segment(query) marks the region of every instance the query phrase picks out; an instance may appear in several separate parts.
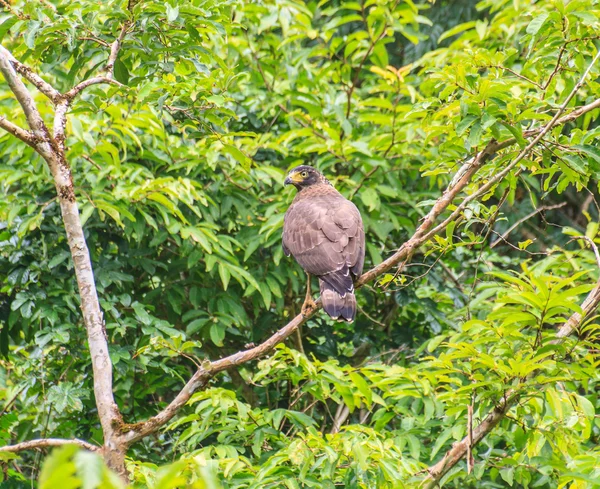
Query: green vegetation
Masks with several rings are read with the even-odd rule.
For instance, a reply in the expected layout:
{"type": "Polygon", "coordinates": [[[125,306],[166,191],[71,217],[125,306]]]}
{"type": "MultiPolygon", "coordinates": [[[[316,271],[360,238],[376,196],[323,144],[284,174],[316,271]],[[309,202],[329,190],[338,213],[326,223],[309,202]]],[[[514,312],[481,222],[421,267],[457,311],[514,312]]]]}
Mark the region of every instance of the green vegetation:
{"type": "Polygon", "coordinates": [[[0,488],[105,488],[125,488],[124,477],[139,488],[435,488],[590,488],[600,486],[600,413],[596,308],[600,302],[599,268],[600,88],[600,1],[446,1],[415,3],[411,0],[305,1],[121,0],[16,0],[0,4],[0,323],[0,488]],[[357,284],[358,318],[351,324],[332,321],[320,310],[307,319],[300,316],[306,275],[281,249],[282,219],[294,193],[282,184],[288,169],[302,163],[317,167],[361,210],[367,236],[366,274],[357,284]]]}

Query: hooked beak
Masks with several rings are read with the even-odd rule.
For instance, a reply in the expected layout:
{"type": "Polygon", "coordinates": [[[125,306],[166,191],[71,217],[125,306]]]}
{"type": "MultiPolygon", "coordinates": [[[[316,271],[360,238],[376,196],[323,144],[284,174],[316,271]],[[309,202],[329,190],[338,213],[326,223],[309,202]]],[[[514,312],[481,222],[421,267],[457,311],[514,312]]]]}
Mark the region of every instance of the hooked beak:
{"type": "Polygon", "coordinates": [[[301,183],[303,180],[299,172],[295,172],[289,174],[284,181],[284,185],[288,185],[291,184],[293,185],[301,183]]]}

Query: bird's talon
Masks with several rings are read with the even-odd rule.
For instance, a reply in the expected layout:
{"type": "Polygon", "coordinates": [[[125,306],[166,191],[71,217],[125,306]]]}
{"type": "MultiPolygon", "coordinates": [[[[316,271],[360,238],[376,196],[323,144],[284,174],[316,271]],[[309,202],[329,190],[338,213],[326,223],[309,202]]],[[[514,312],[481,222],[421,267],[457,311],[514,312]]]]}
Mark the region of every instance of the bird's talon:
{"type": "Polygon", "coordinates": [[[316,308],[316,303],[312,300],[308,301],[304,301],[306,302],[302,305],[301,314],[305,317],[311,314],[316,308]]]}

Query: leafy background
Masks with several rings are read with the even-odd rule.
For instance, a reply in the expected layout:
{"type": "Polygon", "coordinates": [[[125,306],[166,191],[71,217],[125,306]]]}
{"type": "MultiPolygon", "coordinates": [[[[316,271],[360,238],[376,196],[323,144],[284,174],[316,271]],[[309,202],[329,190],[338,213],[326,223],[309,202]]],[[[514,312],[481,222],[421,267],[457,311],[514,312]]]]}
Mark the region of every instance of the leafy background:
{"type": "MultiPolygon", "coordinates": [[[[303,162],[317,167],[361,209],[367,233],[367,269],[393,253],[409,237],[461,164],[492,139],[516,138],[518,143],[497,154],[466,190],[472,194],[518,154],[526,130],[547,123],[576,84],[597,50],[600,13],[598,2],[445,1],[417,4],[409,0],[368,0],[356,2],[242,1],[19,1],[4,5],[0,26],[3,44],[62,91],[95,73],[107,59],[107,48],[131,14],[134,20],[115,65],[115,77],[123,86],[97,86],[81,95],[68,118],[67,148],[111,346],[116,399],[127,420],[143,421],[166,405],[203,359],[223,357],[269,336],[299,311],[306,277],[298,266],[282,254],[280,238],[283,215],[293,195],[281,185],[288,169],[303,162]]],[[[474,471],[459,463],[444,479],[445,487],[595,487],[599,476],[596,324],[592,318],[579,338],[552,345],[555,329],[574,311],[599,277],[594,255],[580,235],[598,242],[598,114],[598,109],[552,132],[503,181],[420,251],[402,275],[389,275],[358,293],[359,316],[351,326],[318,316],[269,358],[226,372],[193,397],[186,409],[168,428],[131,447],[128,464],[135,483],[142,487],[325,487],[418,487],[431,464],[466,434],[467,406],[473,402],[477,422],[511,390],[521,397],[500,425],[476,447],[474,471]]],[[[51,177],[43,161],[19,140],[2,133],[0,168],[0,444],[47,436],[103,441],[95,412],[90,365],[74,275],[51,177]]],[[[1,456],[5,487],[25,487],[34,478],[42,488],[68,478],[74,488],[119,485],[95,456],[66,448],[49,455],[1,456]]],[[[582,106],[600,97],[597,65],[568,107],[582,106]]],[[[0,93],[2,115],[23,124],[25,120],[5,84],[0,93]]],[[[37,99],[43,115],[52,109],[41,95],[37,99]]]]}

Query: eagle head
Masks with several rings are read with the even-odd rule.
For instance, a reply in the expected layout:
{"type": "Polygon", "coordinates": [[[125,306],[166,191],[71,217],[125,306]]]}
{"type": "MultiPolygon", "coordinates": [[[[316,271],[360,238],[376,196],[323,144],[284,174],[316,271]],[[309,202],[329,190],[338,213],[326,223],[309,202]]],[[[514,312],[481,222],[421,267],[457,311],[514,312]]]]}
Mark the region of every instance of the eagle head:
{"type": "Polygon", "coordinates": [[[331,184],[319,171],[312,167],[307,165],[301,165],[291,170],[284,181],[284,185],[292,184],[299,190],[309,187],[316,184],[331,184]]]}

